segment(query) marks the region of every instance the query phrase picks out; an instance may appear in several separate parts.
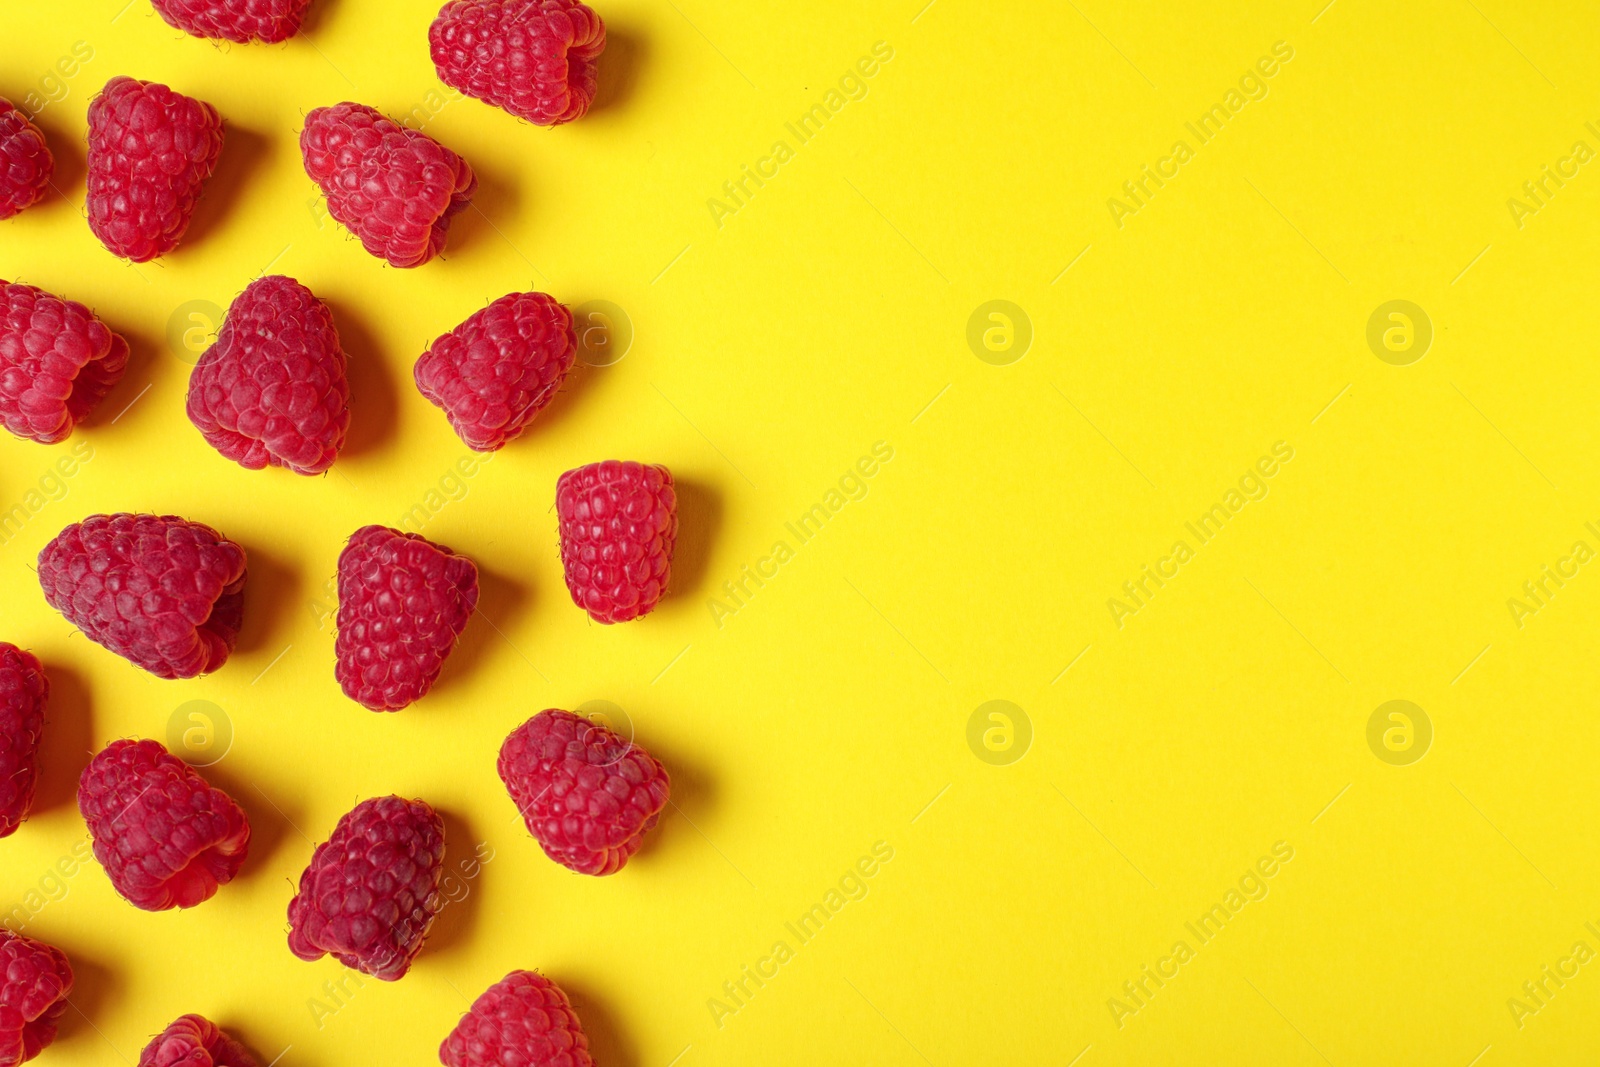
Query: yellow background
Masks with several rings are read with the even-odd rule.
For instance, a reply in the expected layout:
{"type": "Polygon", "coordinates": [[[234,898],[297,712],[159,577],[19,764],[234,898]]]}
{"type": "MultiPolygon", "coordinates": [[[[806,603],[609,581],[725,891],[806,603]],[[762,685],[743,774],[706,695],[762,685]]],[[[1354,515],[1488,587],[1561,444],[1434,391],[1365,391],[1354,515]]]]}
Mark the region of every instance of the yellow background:
{"type": "Polygon", "coordinates": [[[822,0],[804,5],[608,0],[600,105],[580,123],[543,131],[471,100],[441,101],[426,45],[428,0],[319,0],[307,35],[281,47],[216,47],[169,30],[142,0],[5,5],[0,95],[57,95],[41,114],[66,193],[0,226],[0,273],[88,303],[134,344],[129,374],[89,425],[61,447],[0,440],[0,508],[39,503],[0,548],[0,636],[40,653],[55,685],[38,810],[0,849],[0,904],[72,956],[79,984],[50,1064],[121,1064],[180,1012],[204,1012],[286,1067],[428,1063],[469,999],[514,967],[540,968],[572,992],[603,1067],[730,1064],[1582,1064],[1600,1058],[1600,963],[1589,961],[1534,1015],[1507,1006],[1600,925],[1595,658],[1600,566],[1588,564],[1520,627],[1507,602],[1581,541],[1600,549],[1593,308],[1600,275],[1600,164],[1589,163],[1520,223],[1506,203],[1600,127],[1599,30],[1587,5],[1496,0],[1258,0],[1212,5],[822,0]],[[351,446],[326,478],[246,472],[211,451],[182,415],[189,361],[168,325],[192,300],[222,306],[269,265],[327,299],[351,357],[351,446]],[[215,525],[250,552],[245,633],[224,670],[189,682],[157,681],[88,642],[44,605],[31,569],[38,550],[68,522],[112,510],[174,512],[215,525]],[[198,699],[223,709],[234,743],[207,775],[246,806],[256,834],[241,877],[190,913],[143,914],[120,901],[94,862],[57,881],[49,872],[84,838],[72,791],[90,750],[123,735],[167,737],[177,708],[198,699]],[[286,951],[284,909],[312,847],[357,800],[390,792],[426,798],[447,815],[452,870],[480,846],[491,854],[401,982],[327,990],[348,972],[286,951]],[[339,694],[324,589],[348,533],[421,505],[427,535],[472,556],[485,574],[482,607],[429,699],[397,715],[371,715],[339,694]],[[486,300],[527,287],[625,307],[637,339],[614,367],[581,369],[531,431],[468,479],[449,478],[465,449],[409,382],[415,355],[486,300]],[[616,878],[586,879],[550,863],[526,835],[493,770],[500,739],[529,714],[613,700],[672,771],[675,801],[648,847],[616,878]],[[386,268],[320,213],[295,145],[304,112],[345,98],[411,117],[478,168],[481,190],[439,260],[413,272],[386,268]],[[229,140],[187,242],[137,270],[104,252],[81,219],[85,105],[107,78],[161,79],[220,108],[229,140]],[[551,502],[560,471],[609,456],[668,463],[686,488],[673,595],[646,622],[592,626],[563,590],[551,502]],[[1435,337],[1421,361],[1394,367],[1367,347],[1368,316],[1394,298],[1424,308],[1435,337]],[[968,316],[995,298],[1024,308],[1035,336],[1023,359],[996,367],[968,349],[968,316]],[[1395,767],[1367,746],[1368,718],[1394,698],[1415,702],[1434,728],[1424,759],[1395,767]],[[996,698],[1016,703],[1033,727],[1024,759],[992,766],[967,747],[968,718],[996,698]],[[1294,457],[1203,547],[1185,529],[1282,440],[1294,457]],[[1280,841],[1294,854],[1209,945],[1185,930],[1280,841]],[[785,531],[881,440],[894,455],[808,544],[785,531]],[[1294,53],[1208,145],[1185,130],[1279,42],[1294,53]],[[881,41],[894,55],[804,146],[785,129],[881,41]],[[881,840],[894,854],[805,946],[786,930],[881,840]],[[1195,156],[1120,228],[1106,202],[1182,138],[1195,156]],[[1182,538],[1195,557],[1119,628],[1106,603],[1182,538]],[[1195,955],[1133,1015],[1107,1005],[1181,939],[1195,955]],[[794,554],[730,616],[708,604],[782,539],[794,554]],[[794,954],[731,1015],[707,1004],[784,939],[794,954]],[[793,155],[731,215],[707,205],[782,140],[793,155]],[[80,441],[94,458],[59,483],[49,472],[80,441]],[[69,78],[51,73],[81,40],[94,52],[69,78]]]}

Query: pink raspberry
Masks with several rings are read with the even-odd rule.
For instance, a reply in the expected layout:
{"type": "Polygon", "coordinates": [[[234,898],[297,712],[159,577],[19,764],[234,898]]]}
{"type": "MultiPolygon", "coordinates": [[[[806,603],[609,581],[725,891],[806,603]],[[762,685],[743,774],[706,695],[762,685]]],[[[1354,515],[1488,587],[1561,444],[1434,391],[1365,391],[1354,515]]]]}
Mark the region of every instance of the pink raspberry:
{"type": "Polygon", "coordinates": [[[38,576],[47,602],[97,643],[161,678],[190,678],[219,669],[234,648],[241,623],[247,560],[243,549],[205,525],[171,516],[121,514],[92,516],[65,529],[39,553],[38,576]]]}
{"type": "Polygon", "coordinates": [[[504,295],[436,341],[416,362],[413,376],[422,395],[444,410],[460,438],[476,452],[493,452],[517,437],[557,393],[576,356],[576,336],[570,311],[548,295],[534,292],[504,295]]]}
{"type": "Polygon", "coordinates": [[[277,43],[293,37],[299,30],[310,0],[152,0],[155,9],[168,24],[196,37],[226,40],[238,43],[262,42],[277,43]]]}
{"type": "Polygon", "coordinates": [[[440,1047],[440,1061],[446,1067],[593,1067],[587,1038],[566,994],[552,981],[532,971],[515,970],[481,994],[440,1047]]]}
{"type": "Polygon", "coordinates": [[[530,832],[551,859],[581,874],[608,875],[620,870],[640,846],[670,799],[670,778],[662,764],[642,748],[600,725],[568,711],[552,709],[537,713],[508,736],[499,753],[497,769],[530,832]]]}
{"type": "Polygon", "coordinates": [[[202,188],[214,171],[223,143],[222,119],[210,104],[179,94],[164,85],[120,76],[111,79],[89,105],[87,213],[91,229],[111,253],[134,262],[145,262],[175,249],[186,231],[202,188]]]}
{"type": "Polygon", "coordinates": [[[573,601],[599,623],[627,622],[652,611],[667,588],[677,531],[676,500],[672,475],[664,466],[612,460],[565,471],[557,482],[557,505],[565,579],[573,601]]]}
{"type": "Polygon", "coordinates": [[[137,1067],[258,1067],[257,1061],[242,1044],[232,1038],[213,1023],[198,1014],[188,1014],[178,1018],[144,1048],[137,1067]]]}
{"type": "Polygon", "coordinates": [[[307,117],[300,141],[305,170],[327,199],[329,213],[358,237],[368,252],[397,267],[410,268],[428,262],[443,249],[451,217],[466,208],[477,187],[477,178],[468,162],[426,135],[397,124],[369,106],[349,102],[313,110],[307,117]]]}
{"type": "Polygon", "coordinates": [[[207,441],[227,458],[255,471],[272,464],[305,475],[322,474],[332,465],[344,443],[350,420],[346,360],[329,310],[311,291],[287,276],[267,276],[254,281],[232,302],[215,344],[204,353],[192,372],[187,403],[188,416],[207,441]]]}
{"type": "Polygon", "coordinates": [[[58,1022],[67,1007],[67,998],[73,989],[74,975],[66,955],[57,948],[0,927],[0,1067],[15,1067],[35,1057],[55,1040],[58,1022]]]}
{"type": "Polygon", "coordinates": [[[113,742],[90,760],[79,781],[78,804],[93,840],[93,851],[118,893],[141,909],[151,911],[193,907],[209,899],[237,874],[247,855],[251,829],[243,809],[227,794],[209,784],[198,772],[169,753],[158,741],[124,739],[113,742]]]}
{"type": "Polygon", "coordinates": [[[430,51],[440,79],[451,87],[538,125],[555,126],[575,120],[587,111],[597,90],[596,60],[606,45],[604,22],[593,10],[576,0],[449,0],[430,28],[430,51]]]}
{"type": "Polygon", "coordinates": [[[422,537],[371,524],[355,532],[340,556],[338,567],[338,600],[335,674],[347,696],[373,711],[400,710],[424,696],[432,687],[478,602],[478,570],[471,560],[422,537]]]}
{"type": "Polygon", "coordinates": [[[98,405],[123,376],[131,353],[127,342],[77,302],[59,298],[32,286],[0,280],[0,421],[16,436],[46,444],[60,443],[98,405]]]}
{"type": "Polygon", "coordinates": [[[49,683],[39,660],[32,654],[6,642],[0,642],[0,838],[10,836],[27,816],[33,803],[38,773],[38,750],[43,731],[44,715],[49,693],[49,683]]]}
{"type": "Polygon", "coordinates": [[[54,160],[42,133],[25,114],[4,98],[0,98],[0,220],[9,219],[44,198],[54,172],[54,160]]]}
{"type": "Polygon", "coordinates": [[[408,971],[444,901],[439,889],[445,848],[443,820],[428,804],[390,796],[364,801],[340,819],[330,839],[317,847],[288,909],[290,950],[299,958],[312,962],[330,953],[344,965],[385,981],[396,981],[408,971]]]}

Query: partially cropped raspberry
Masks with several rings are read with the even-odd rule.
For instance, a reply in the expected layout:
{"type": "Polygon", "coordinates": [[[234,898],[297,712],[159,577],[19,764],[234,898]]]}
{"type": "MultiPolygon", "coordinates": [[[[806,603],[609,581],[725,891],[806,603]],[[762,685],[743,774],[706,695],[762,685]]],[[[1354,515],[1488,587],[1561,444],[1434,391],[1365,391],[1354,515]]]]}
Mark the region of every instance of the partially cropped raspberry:
{"type": "Polygon", "coordinates": [[[173,250],[186,232],[202,188],[214,171],[223,143],[223,125],[217,110],[208,103],[176,93],[165,85],[119,76],[110,80],[88,108],[88,190],[86,209],[91,229],[111,253],[134,262],[144,262],[173,250]]]}
{"type": "Polygon", "coordinates": [[[311,0],[152,0],[155,9],[167,23],[196,37],[226,40],[238,43],[260,42],[275,43],[287,40],[298,32],[311,0]]]}
{"type": "Polygon", "coordinates": [[[65,529],[40,552],[38,576],[47,602],[97,643],[161,678],[189,678],[219,669],[234,648],[241,623],[246,567],[245,551],[206,525],[171,516],[121,514],[92,516],[65,529]]]}
{"type": "Polygon", "coordinates": [[[478,573],[474,562],[420,536],[371,524],[354,533],[338,562],[338,603],[335,674],[347,696],[373,711],[395,711],[416,701],[429,692],[479,600],[478,573]]]}
{"type": "Polygon", "coordinates": [[[245,1047],[207,1019],[197,1014],[188,1014],[178,1018],[144,1048],[137,1067],[258,1067],[258,1062],[245,1047]]]}
{"type": "Polygon", "coordinates": [[[60,443],[97,406],[124,375],[131,351],[125,339],[110,330],[81,303],[59,298],[32,286],[0,280],[0,421],[13,435],[46,444],[60,443]]]}
{"type": "Polygon", "coordinates": [[[246,858],[251,829],[243,809],[227,794],[211,785],[195,770],[171,754],[157,741],[123,739],[111,743],[91,760],[79,780],[78,804],[93,840],[93,851],[118,893],[141,909],[151,911],[193,907],[205,901],[235,876],[246,858]]]}
{"type": "Polygon", "coordinates": [[[605,727],[568,711],[551,709],[535,715],[508,736],[499,753],[498,770],[529,831],[552,859],[581,874],[606,875],[619,871],[637,850],[669,800],[670,778],[662,764],[642,748],[605,727]]]}
{"type": "Polygon", "coordinates": [[[49,683],[41,664],[34,655],[11,644],[0,641],[0,838],[10,836],[28,815],[34,799],[38,773],[38,751],[43,731],[44,715],[49,693],[49,683]]]}
{"type": "Polygon", "coordinates": [[[571,311],[548,295],[534,292],[504,295],[434,342],[415,364],[414,377],[421,394],[445,411],[454,430],[469,447],[479,452],[493,452],[515,438],[553,398],[571,367],[577,350],[571,311]]]}
{"type": "Polygon", "coordinates": [[[290,950],[299,958],[312,962],[329,953],[347,967],[386,981],[396,981],[408,971],[444,901],[439,889],[445,848],[443,820],[428,804],[391,795],[362,802],[340,820],[329,840],[317,847],[288,909],[290,950]]]}
{"type": "Polygon", "coordinates": [[[187,403],[188,416],[212,447],[248,469],[258,470],[272,464],[309,476],[327,471],[345,442],[350,420],[346,360],[328,308],[307,288],[285,276],[266,276],[251,283],[231,304],[215,344],[203,354],[192,372],[187,403]]]}
{"type": "Polygon", "coordinates": [[[610,624],[632,620],[652,611],[667,588],[677,531],[676,499],[672,475],[664,466],[612,460],[567,471],[558,479],[557,498],[562,557],[566,582],[574,602],[598,622],[610,624]]]}
{"type": "Polygon", "coordinates": [[[440,1047],[440,1061],[446,1067],[593,1067],[587,1038],[566,994],[552,981],[534,972],[516,969],[480,995],[440,1047]]]}
{"type": "Polygon", "coordinates": [[[54,171],[54,159],[41,132],[25,114],[4,98],[0,98],[0,220],[8,219],[44,198],[54,171]]]}
{"type": "Polygon", "coordinates": [[[0,927],[0,1067],[14,1067],[34,1058],[55,1040],[58,1022],[67,1007],[67,998],[73,989],[74,975],[66,955],[57,948],[0,927]]]}
{"type": "Polygon", "coordinates": [[[430,51],[441,81],[462,92],[541,126],[555,126],[575,120],[587,111],[597,90],[596,60],[606,45],[604,22],[593,10],[576,0],[449,0],[430,28],[430,51]]]}
{"type": "Polygon", "coordinates": [[[359,238],[367,252],[401,268],[417,267],[442,251],[451,219],[468,205],[477,187],[477,178],[468,162],[426,135],[397,124],[369,106],[349,102],[313,110],[307,117],[300,141],[305,170],[326,197],[329,213],[359,238]]]}

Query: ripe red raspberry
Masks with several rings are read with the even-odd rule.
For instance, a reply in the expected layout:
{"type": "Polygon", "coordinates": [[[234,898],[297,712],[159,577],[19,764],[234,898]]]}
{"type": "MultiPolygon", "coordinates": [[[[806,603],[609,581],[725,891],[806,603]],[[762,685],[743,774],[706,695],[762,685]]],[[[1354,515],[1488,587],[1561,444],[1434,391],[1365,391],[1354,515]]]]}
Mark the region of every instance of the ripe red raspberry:
{"type": "Polygon", "coordinates": [[[440,1061],[447,1067],[593,1067],[587,1038],[566,994],[552,981],[534,972],[516,969],[479,996],[440,1047],[440,1061]]]}
{"type": "Polygon", "coordinates": [[[195,770],[171,754],[156,740],[116,740],[91,759],[79,781],[78,804],[93,840],[93,851],[118,893],[141,909],[151,911],[193,907],[210,898],[236,875],[246,858],[251,829],[243,809],[227,794],[211,785],[195,770]]]}
{"type": "Polygon", "coordinates": [[[653,610],[667,587],[677,531],[676,500],[672,475],[664,466],[612,460],[567,471],[557,481],[557,505],[565,579],[574,602],[599,623],[627,622],[653,610]]]}
{"type": "Polygon", "coordinates": [[[219,669],[235,646],[241,622],[246,568],[245,550],[205,525],[176,517],[123,514],[92,516],[65,529],[39,553],[38,574],[47,602],[94,641],[161,678],[190,678],[219,669]]]}
{"type": "Polygon", "coordinates": [[[439,889],[445,848],[443,820],[428,804],[391,795],[364,801],[340,819],[330,839],[317,847],[288,909],[290,950],[299,958],[314,962],[329,953],[346,966],[388,982],[400,979],[409,969],[444,901],[439,889]]]}
{"type": "Polygon", "coordinates": [[[0,98],[0,220],[8,219],[36,203],[44,197],[54,171],[54,160],[42,133],[25,114],[4,98],[0,98]]]}
{"type": "Polygon", "coordinates": [[[255,471],[272,464],[305,475],[322,474],[332,465],[344,443],[350,422],[346,359],[328,309],[311,291],[287,276],[266,276],[251,283],[231,304],[215,344],[204,353],[192,372],[187,403],[188,417],[212,446],[227,458],[255,471]]]}
{"type": "Polygon", "coordinates": [[[57,948],[0,927],[0,1067],[14,1067],[34,1058],[55,1040],[58,1021],[67,1008],[67,998],[73,988],[74,976],[66,955],[57,948]]]}
{"type": "Polygon", "coordinates": [[[413,376],[422,395],[445,411],[453,428],[469,447],[480,452],[493,452],[517,437],[554,396],[576,358],[576,336],[570,311],[545,293],[510,293],[475,313],[449,333],[439,338],[416,362],[413,376]]]}
{"type": "Polygon", "coordinates": [[[111,79],[89,105],[87,214],[91,229],[111,253],[134,262],[144,262],[175,249],[186,231],[201,190],[214,171],[223,143],[222,119],[210,104],[179,94],[164,85],[120,76],[111,79]]]}
{"type": "Polygon", "coordinates": [[[277,43],[296,35],[311,0],[152,0],[155,9],[167,23],[196,37],[227,40],[238,43],[260,42],[277,43]]]}
{"type": "Polygon", "coordinates": [[[552,859],[579,873],[604,876],[620,870],[641,845],[644,835],[653,828],[670,797],[670,778],[662,764],[642,748],[605,727],[568,711],[549,709],[535,715],[508,736],[499,753],[498,771],[530,832],[552,859]]]}
{"type": "Polygon", "coordinates": [[[32,654],[6,642],[0,642],[0,838],[10,836],[29,813],[34,799],[38,770],[38,750],[43,730],[45,709],[49,693],[49,682],[38,659],[32,654]]]}
{"type": "Polygon", "coordinates": [[[338,600],[335,674],[347,696],[373,711],[398,711],[427,694],[477,605],[479,592],[477,567],[471,560],[422,537],[371,524],[356,531],[341,554],[338,566],[338,600]]]}
{"type": "Polygon", "coordinates": [[[97,406],[124,375],[131,351],[125,339],[110,330],[81,303],[59,298],[32,286],[0,280],[0,421],[16,436],[46,444],[60,443],[97,406]]]}
{"type": "Polygon", "coordinates": [[[178,1018],[144,1048],[137,1067],[258,1067],[257,1061],[244,1046],[232,1038],[213,1023],[198,1014],[188,1014],[178,1018]]]}
{"type": "Polygon", "coordinates": [[[477,178],[468,162],[426,135],[397,124],[369,106],[349,102],[313,110],[307,117],[300,141],[305,170],[327,199],[329,213],[358,237],[368,252],[397,267],[410,268],[426,263],[443,249],[451,218],[466,207],[477,188],[477,178]]]}
{"type": "Polygon", "coordinates": [[[596,91],[596,61],[606,44],[604,23],[594,11],[576,0],[449,0],[430,28],[430,51],[440,79],[451,87],[538,125],[555,126],[576,120],[588,110],[596,91]]]}

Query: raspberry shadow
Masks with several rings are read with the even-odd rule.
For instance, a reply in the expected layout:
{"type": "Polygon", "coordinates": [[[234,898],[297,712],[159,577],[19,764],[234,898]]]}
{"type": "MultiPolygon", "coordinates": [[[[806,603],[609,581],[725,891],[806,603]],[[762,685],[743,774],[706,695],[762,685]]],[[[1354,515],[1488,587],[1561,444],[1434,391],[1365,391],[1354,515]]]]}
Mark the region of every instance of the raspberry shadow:
{"type": "MultiPolygon", "coordinates": [[[[265,658],[252,663],[250,677],[254,678],[271,664],[288,643],[282,637],[283,628],[279,625],[302,599],[298,573],[263,549],[252,539],[232,539],[245,550],[247,574],[244,590],[243,620],[234,652],[238,656],[262,653],[265,658]]],[[[250,477],[267,477],[266,472],[252,472],[250,477]]]]}
{"type": "MultiPolygon", "coordinates": [[[[667,805],[660,814],[657,825],[644,836],[638,851],[629,861],[629,867],[649,862],[658,849],[677,848],[687,842],[704,846],[706,839],[701,832],[710,816],[716,800],[716,783],[705,768],[684,758],[677,749],[663,745],[651,735],[647,721],[645,728],[634,740],[664,765],[670,780],[670,792],[667,805]]],[[[616,876],[627,877],[626,869],[616,876]]]]}
{"type": "MultiPolygon", "coordinates": [[[[520,671],[533,670],[523,652],[510,636],[533,599],[529,586],[485,566],[481,559],[473,558],[478,570],[479,598],[477,607],[453,650],[444,663],[437,681],[424,701],[458,685],[466,685],[483,675],[482,662],[492,650],[510,657],[507,661],[520,671]]],[[[444,535],[443,543],[453,545],[449,535],[444,535]]]]}
{"type": "Polygon", "coordinates": [[[597,60],[596,91],[587,115],[577,121],[581,123],[604,112],[619,109],[628,102],[639,84],[641,73],[650,60],[650,43],[640,27],[620,24],[612,19],[612,12],[601,12],[606,21],[606,47],[597,60]]]}
{"type": "Polygon", "coordinates": [[[469,944],[478,923],[478,898],[484,873],[477,849],[482,839],[474,834],[469,823],[452,809],[434,806],[445,827],[445,855],[440,890],[445,902],[436,917],[418,958],[446,953],[469,944]]]}
{"type": "MultiPolygon", "coordinates": [[[[69,1006],[60,1019],[57,1038],[40,1058],[48,1063],[52,1054],[62,1060],[61,1051],[78,1045],[87,1060],[97,1062],[104,1058],[102,1047],[110,1041],[90,1020],[102,1016],[107,1005],[121,1001],[126,993],[125,984],[118,974],[84,949],[84,942],[67,924],[49,921],[60,917],[45,916],[46,922],[28,925],[24,936],[36,938],[56,947],[66,954],[73,972],[73,988],[68,1000],[69,1006]]],[[[113,1046],[117,1053],[138,1052],[113,1046]]],[[[104,878],[104,873],[91,861],[99,877],[104,878]]],[[[121,1056],[128,1062],[134,1062],[125,1055],[121,1056]]]]}
{"type": "Polygon", "coordinates": [[[350,426],[338,461],[381,450],[393,439],[399,427],[399,401],[390,369],[386,366],[381,346],[367,325],[365,318],[342,299],[331,299],[319,292],[318,296],[329,309],[347,362],[346,374],[350,389],[350,426]]]}
{"type": "MultiPolygon", "coordinates": [[[[270,864],[270,860],[295,825],[291,820],[303,821],[302,812],[294,804],[293,790],[257,785],[247,774],[235,775],[225,755],[220,762],[195,769],[210,784],[228,794],[244,812],[251,828],[248,854],[234,882],[242,881],[270,864]]],[[[226,892],[228,887],[224,886],[218,893],[226,892]]]]}
{"type": "Polygon", "coordinates": [[[723,516],[722,493],[708,482],[694,477],[683,477],[674,471],[674,489],[677,501],[678,532],[668,587],[658,610],[704,610],[700,595],[723,516]]]}
{"type": "Polygon", "coordinates": [[[533,176],[526,172],[519,176],[521,184],[509,182],[479,163],[484,154],[466,146],[451,143],[445,145],[468,161],[477,179],[477,187],[469,204],[450,220],[447,240],[438,258],[448,262],[481,245],[509,245],[519,261],[531,259],[509,235],[512,227],[529,221],[518,216],[519,199],[525,195],[533,176]]]}
{"type": "MultiPolygon", "coordinates": [[[[121,379],[97,406],[78,422],[75,433],[88,429],[113,429],[119,431],[130,430],[152,396],[145,392],[166,370],[155,357],[163,348],[160,340],[143,332],[137,325],[122,319],[101,317],[107,327],[127,341],[130,351],[128,365],[121,379]]],[[[79,300],[98,316],[102,313],[91,301],[79,300]]],[[[152,417],[160,418],[159,405],[151,404],[152,417]]],[[[97,438],[92,443],[99,449],[103,442],[97,438]]],[[[180,426],[177,431],[180,435],[188,428],[180,426]]],[[[68,293],[68,298],[77,299],[68,293]]]]}
{"type": "Polygon", "coordinates": [[[317,33],[324,25],[332,19],[341,6],[340,0],[313,0],[303,18],[298,37],[306,37],[317,33]]]}
{"type": "Polygon", "coordinates": [[[620,1025],[614,1012],[582,982],[574,982],[563,975],[546,975],[565,992],[589,1042],[589,1051],[594,1062],[605,1067],[641,1067],[641,1061],[636,1047],[620,1025]]]}
{"type": "MultiPolygon", "coordinates": [[[[223,228],[231,217],[244,214],[246,186],[260,179],[267,171],[273,143],[261,133],[238,125],[224,116],[223,145],[216,168],[204,187],[181,243],[168,256],[181,254],[185,249],[198,245],[223,228]]],[[[269,256],[276,253],[276,248],[263,253],[269,256]]]]}
{"type": "Polygon", "coordinates": [[[52,659],[42,663],[51,688],[45,710],[45,728],[39,752],[39,776],[30,819],[57,807],[75,806],[78,781],[89,761],[94,744],[93,717],[91,691],[85,679],[74,669],[52,659]]]}

